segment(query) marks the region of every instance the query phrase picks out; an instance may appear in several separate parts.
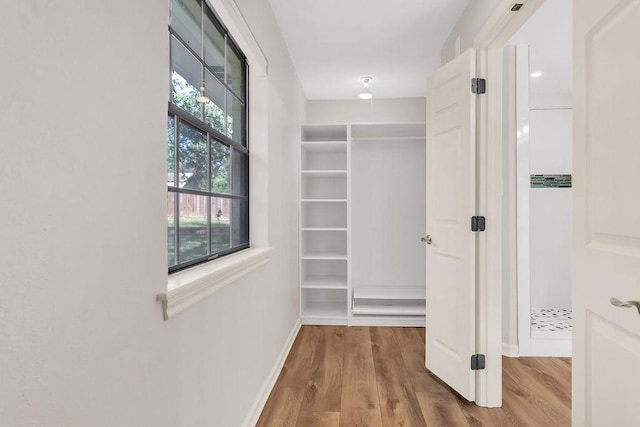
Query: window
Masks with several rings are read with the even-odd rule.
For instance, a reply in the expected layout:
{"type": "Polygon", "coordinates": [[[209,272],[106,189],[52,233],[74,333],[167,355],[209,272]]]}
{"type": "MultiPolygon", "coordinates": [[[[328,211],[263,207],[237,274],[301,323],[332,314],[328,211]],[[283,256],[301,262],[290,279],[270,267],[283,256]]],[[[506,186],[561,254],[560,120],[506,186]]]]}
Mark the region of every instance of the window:
{"type": "Polygon", "coordinates": [[[168,242],[168,259],[169,273],[249,247],[249,154],[247,136],[247,82],[248,68],[246,58],[207,4],[201,0],[171,0],[170,45],[170,95],[167,126],[168,242]]]}

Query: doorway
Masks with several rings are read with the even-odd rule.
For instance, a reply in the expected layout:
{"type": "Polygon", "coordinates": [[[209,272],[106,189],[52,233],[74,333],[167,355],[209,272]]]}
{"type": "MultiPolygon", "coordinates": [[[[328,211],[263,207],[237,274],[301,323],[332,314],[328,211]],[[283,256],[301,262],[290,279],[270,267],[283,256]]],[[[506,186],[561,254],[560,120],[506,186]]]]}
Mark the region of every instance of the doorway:
{"type": "MultiPolygon", "coordinates": [[[[476,403],[481,406],[495,407],[502,405],[502,354],[518,355],[517,250],[515,204],[506,199],[517,200],[516,180],[505,179],[504,170],[508,170],[515,177],[515,161],[509,162],[510,150],[514,160],[516,142],[506,148],[503,142],[507,137],[503,113],[508,110],[505,106],[509,104],[509,92],[505,91],[502,82],[508,75],[505,71],[504,50],[516,33],[525,26],[541,7],[549,2],[542,0],[530,0],[526,2],[501,2],[487,21],[474,41],[474,46],[477,50],[477,75],[481,78],[486,78],[488,89],[485,95],[478,98],[477,134],[478,160],[478,197],[479,209],[494,226],[481,235],[478,242],[478,264],[487,268],[479,268],[476,278],[478,315],[477,350],[486,356],[488,362],[486,371],[478,371],[477,396],[476,403]]],[[[517,135],[514,106],[512,111],[514,127],[512,135],[517,135]]],[[[554,36],[548,31],[552,41],[554,36]]]]}
{"type": "Polygon", "coordinates": [[[546,1],[511,38],[504,49],[503,65],[504,87],[503,115],[504,119],[503,154],[504,191],[503,258],[503,350],[507,355],[534,356],[570,356],[572,327],[572,116],[572,4],[570,0],[546,1]]]}

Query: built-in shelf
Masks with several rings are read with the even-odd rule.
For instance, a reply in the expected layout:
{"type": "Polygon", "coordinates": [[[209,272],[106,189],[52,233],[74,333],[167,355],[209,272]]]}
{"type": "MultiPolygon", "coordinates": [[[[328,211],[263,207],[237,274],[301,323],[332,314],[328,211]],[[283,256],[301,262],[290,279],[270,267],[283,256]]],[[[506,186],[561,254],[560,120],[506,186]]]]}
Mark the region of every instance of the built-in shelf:
{"type": "Polygon", "coordinates": [[[376,137],[354,138],[353,137],[352,142],[367,142],[388,141],[392,142],[395,141],[416,141],[425,140],[425,136],[418,136],[414,137],[408,136],[410,137],[376,137]]]}
{"type": "Polygon", "coordinates": [[[377,316],[381,315],[392,316],[424,316],[426,308],[425,293],[425,288],[421,287],[354,287],[353,292],[352,314],[357,315],[370,315],[377,316]]]}
{"type": "Polygon", "coordinates": [[[300,305],[303,324],[323,324],[344,325],[348,323],[349,292],[348,285],[348,148],[348,126],[344,124],[302,125],[301,133],[300,160],[300,279],[300,305]]]}
{"type": "Polygon", "coordinates": [[[424,235],[424,188],[420,187],[424,180],[424,168],[426,128],[425,123],[354,123],[350,124],[314,124],[301,126],[299,177],[300,190],[299,219],[299,243],[300,311],[303,325],[334,325],[425,326],[424,246],[414,237],[424,235]]]}
{"type": "Polygon", "coordinates": [[[346,124],[314,124],[310,125],[303,125],[301,130],[302,142],[323,141],[346,141],[347,137],[347,128],[346,124]]]}
{"type": "Polygon", "coordinates": [[[304,279],[301,286],[304,289],[347,289],[347,278],[339,276],[311,276],[304,279]]]}
{"type": "Polygon", "coordinates": [[[354,287],[353,294],[354,299],[384,299],[391,300],[395,299],[406,300],[424,300],[426,291],[425,287],[402,287],[354,287]]]}
{"type": "Polygon", "coordinates": [[[347,253],[338,251],[316,251],[312,252],[307,252],[302,254],[301,259],[304,260],[347,260],[347,253]]]}
{"type": "Polygon", "coordinates": [[[348,199],[301,199],[302,204],[303,203],[346,203],[348,199]]]}
{"type": "Polygon", "coordinates": [[[351,311],[355,315],[370,315],[374,316],[378,315],[393,316],[425,316],[426,310],[424,303],[421,305],[417,304],[413,301],[410,303],[402,303],[403,300],[387,300],[386,302],[367,300],[367,301],[355,303],[351,311]]]}
{"type": "Polygon", "coordinates": [[[346,141],[307,141],[302,143],[302,149],[310,153],[325,153],[342,152],[346,152],[347,146],[346,141]]]}
{"type": "Polygon", "coordinates": [[[300,229],[302,231],[347,231],[347,228],[333,227],[305,227],[300,229]]]}
{"type": "Polygon", "coordinates": [[[301,204],[300,211],[300,226],[304,229],[347,229],[347,202],[343,199],[305,199],[306,202],[301,204]]]}
{"type": "Polygon", "coordinates": [[[331,319],[335,318],[343,319],[347,317],[346,302],[327,302],[309,301],[304,304],[302,311],[302,317],[324,318],[331,319]]]}
{"type": "Polygon", "coordinates": [[[329,177],[333,178],[338,177],[346,177],[348,171],[344,170],[302,170],[301,172],[302,176],[311,177],[324,177],[329,178],[329,177]]]}

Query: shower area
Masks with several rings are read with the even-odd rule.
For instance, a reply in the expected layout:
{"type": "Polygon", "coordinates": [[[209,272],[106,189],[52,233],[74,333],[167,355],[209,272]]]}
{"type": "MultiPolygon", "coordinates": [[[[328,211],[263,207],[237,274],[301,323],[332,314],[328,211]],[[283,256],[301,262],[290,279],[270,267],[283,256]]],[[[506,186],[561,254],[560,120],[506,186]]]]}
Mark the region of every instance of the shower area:
{"type": "Polygon", "coordinates": [[[520,356],[571,356],[572,315],[572,136],[572,116],[571,97],[555,96],[537,97],[533,92],[537,70],[531,66],[531,47],[518,44],[515,48],[517,108],[516,130],[517,254],[518,346],[520,356]]]}
{"type": "Polygon", "coordinates": [[[505,49],[505,76],[510,82],[511,100],[504,105],[510,105],[511,117],[505,120],[505,131],[510,133],[510,144],[505,153],[511,168],[510,177],[511,193],[505,188],[506,199],[511,199],[510,250],[505,259],[512,275],[506,278],[512,289],[505,292],[507,303],[503,316],[509,337],[503,337],[505,343],[511,343],[511,350],[504,352],[525,356],[571,356],[571,341],[573,324],[572,303],[572,116],[572,63],[571,4],[570,0],[558,0],[553,2],[545,2],[505,49]]]}

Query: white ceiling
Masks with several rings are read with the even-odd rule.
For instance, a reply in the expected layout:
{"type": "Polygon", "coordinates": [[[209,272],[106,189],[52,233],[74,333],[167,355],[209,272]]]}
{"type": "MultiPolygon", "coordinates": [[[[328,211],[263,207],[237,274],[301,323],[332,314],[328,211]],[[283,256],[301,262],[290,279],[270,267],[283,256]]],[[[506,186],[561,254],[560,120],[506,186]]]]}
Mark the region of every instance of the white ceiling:
{"type": "Polygon", "coordinates": [[[440,49],[469,0],[270,0],[273,9],[307,97],[311,99],[355,99],[362,87],[360,77],[368,75],[374,77],[370,85],[374,98],[420,97],[425,95],[426,76],[440,66],[440,49]]]}

